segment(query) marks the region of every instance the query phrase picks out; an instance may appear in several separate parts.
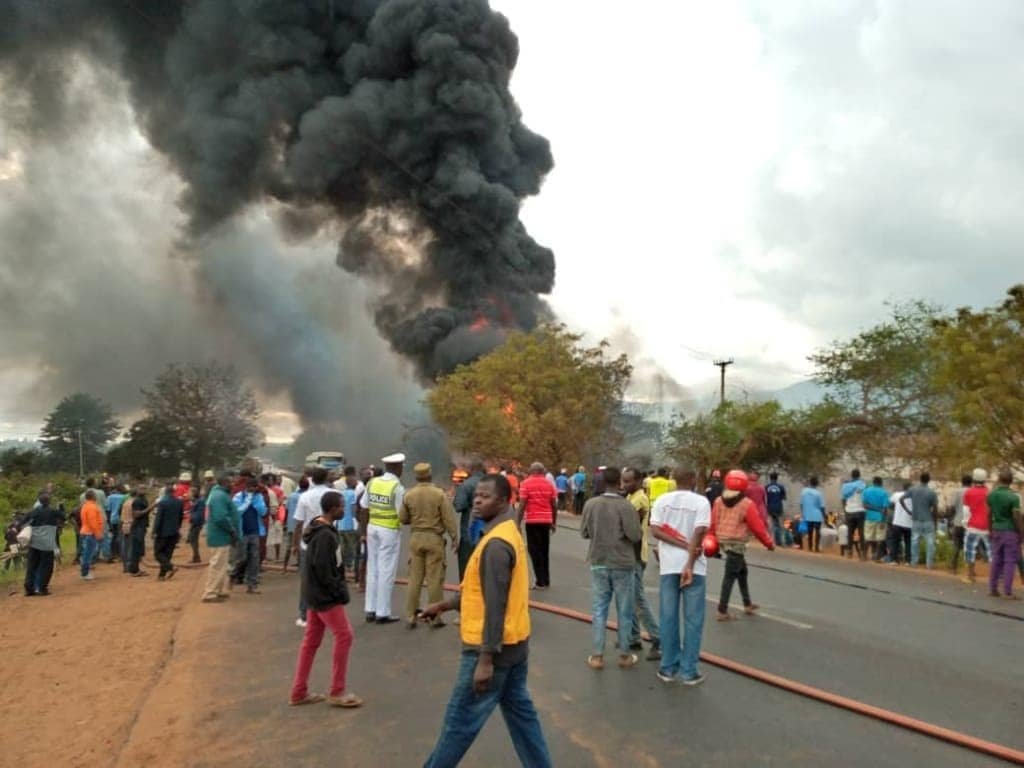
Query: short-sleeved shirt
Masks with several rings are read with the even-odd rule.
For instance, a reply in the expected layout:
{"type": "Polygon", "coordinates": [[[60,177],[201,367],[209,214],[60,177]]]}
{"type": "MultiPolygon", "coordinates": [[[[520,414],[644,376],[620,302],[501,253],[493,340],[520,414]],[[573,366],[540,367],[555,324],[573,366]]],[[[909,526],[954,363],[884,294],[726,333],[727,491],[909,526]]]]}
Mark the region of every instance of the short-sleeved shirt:
{"type": "MultiPolygon", "coordinates": [[[[304,528],[323,513],[320,504],[323,495],[329,491],[334,490],[330,485],[311,485],[308,490],[301,494],[293,516],[294,521],[303,523],[304,528]]],[[[307,548],[304,541],[300,541],[300,547],[303,551],[307,548]]]]}
{"type": "Polygon", "coordinates": [[[646,492],[641,488],[628,496],[627,498],[637,512],[640,518],[643,537],[637,552],[637,557],[640,562],[647,563],[649,556],[649,534],[650,502],[646,492]]]}
{"type": "Polygon", "coordinates": [[[776,517],[782,515],[784,508],[784,503],[787,497],[785,487],[777,482],[770,482],[765,488],[767,511],[772,515],[776,517]]]}
{"type": "Polygon", "coordinates": [[[286,500],[286,508],[287,512],[286,523],[286,530],[291,533],[295,530],[297,521],[294,515],[303,491],[296,490],[289,494],[286,500]]]}
{"type": "MultiPolygon", "coordinates": [[[[695,530],[700,527],[709,528],[711,521],[711,506],[705,496],[687,490],[663,493],[654,504],[650,517],[650,524],[663,527],[669,532],[680,534],[684,540],[689,541],[694,535],[695,530]]],[[[662,575],[682,573],[687,564],[689,557],[688,551],[676,545],[663,541],[659,541],[659,557],[660,571],[662,575]]],[[[693,574],[706,576],[707,562],[705,557],[701,551],[693,568],[693,574]]]]}
{"type": "Polygon", "coordinates": [[[863,492],[867,486],[861,478],[844,483],[841,488],[841,497],[844,503],[844,511],[851,514],[856,514],[863,513],[865,510],[863,503],[863,492]]]}
{"type": "Polygon", "coordinates": [[[552,507],[557,498],[557,493],[555,489],[543,475],[530,475],[521,483],[519,491],[520,499],[524,504],[524,519],[527,524],[549,524],[553,523],[552,514],[552,507]]]}
{"type": "Polygon", "coordinates": [[[915,522],[931,522],[933,519],[932,512],[933,508],[937,510],[938,504],[938,497],[935,491],[927,485],[919,484],[912,487],[907,493],[912,503],[912,517],[915,522]]]}
{"type": "Polygon", "coordinates": [[[1021,499],[1016,493],[1006,486],[999,486],[990,492],[987,500],[991,518],[991,530],[996,531],[1016,531],[1017,527],[1013,517],[1013,512],[1021,510],[1021,499]]]}
{"type": "Polygon", "coordinates": [[[564,493],[568,491],[569,481],[566,475],[560,474],[555,477],[555,484],[557,489],[559,493],[564,493]]]}
{"type": "Polygon", "coordinates": [[[889,496],[883,487],[872,485],[865,489],[863,495],[863,501],[866,512],[866,520],[872,522],[880,522],[884,521],[889,503],[889,496]]]}
{"type": "Polygon", "coordinates": [[[891,495],[890,502],[894,510],[893,525],[904,528],[912,528],[913,518],[911,513],[912,507],[912,500],[908,497],[904,491],[898,491],[891,495]]]}
{"type": "Polygon", "coordinates": [[[825,505],[823,495],[817,488],[807,487],[802,490],[800,499],[801,515],[802,520],[809,522],[823,522],[825,505]]]}
{"type": "Polygon", "coordinates": [[[573,488],[575,493],[581,493],[585,492],[586,484],[586,476],[583,472],[578,472],[573,475],[573,488]]]}
{"type": "Polygon", "coordinates": [[[988,533],[990,522],[988,501],[989,491],[983,484],[970,487],[964,492],[962,503],[964,510],[964,527],[988,533]]]}

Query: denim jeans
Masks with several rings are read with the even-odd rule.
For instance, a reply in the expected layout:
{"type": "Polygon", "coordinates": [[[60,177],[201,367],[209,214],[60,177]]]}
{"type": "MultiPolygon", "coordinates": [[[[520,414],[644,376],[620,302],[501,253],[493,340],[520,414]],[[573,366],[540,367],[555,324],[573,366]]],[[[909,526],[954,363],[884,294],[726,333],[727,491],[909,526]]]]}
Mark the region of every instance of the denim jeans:
{"type": "Polygon", "coordinates": [[[473,689],[473,676],[479,654],[473,651],[463,651],[455,687],[445,713],[441,734],[433,751],[423,768],[447,768],[458,765],[495,708],[499,705],[521,764],[533,768],[550,768],[551,760],[538,717],[527,688],[528,661],[508,667],[494,667],[494,675],[488,691],[477,695],[473,689]]]}
{"type": "Polygon", "coordinates": [[[257,587],[260,568],[260,538],[258,534],[243,535],[242,540],[244,548],[245,558],[244,578],[248,587],[253,588],[257,587]]]}
{"type": "Polygon", "coordinates": [[[776,547],[784,546],[784,528],[782,524],[782,519],[781,515],[775,516],[777,515],[769,515],[769,520],[771,532],[776,547]]]}
{"type": "Polygon", "coordinates": [[[660,618],[662,649],[660,672],[664,675],[693,679],[698,676],[697,665],[699,658],[705,613],[706,584],[705,576],[694,574],[692,583],[684,588],[680,587],[680,574],[662,574],[660,582],[660,618]],[[680,645],[680,602],[682,607],[684,636],[680,645]]]}
{"type": "Polygon", "coordinates": [[[640,642],[641,624],[651,637],[652,646],[656,647],[660,646],[660,630],[658,622],[652,611],[644,590],[644,576],[646,563],[638,561],[634,574],[634,591],[635,611],[631,629],[630,640],[631,646],[640,642]]]}
{"type": "Polygon", "coordinates": [[[620,654],[628,654],[634,614],[634,589],[635,571],[632,567],[627,569],[592,566],[592,621],[593,635],[592,654],[603,655],[607,631],[606,627],[611,599],[614,594],[616,607],[618,646],[620,654]]]}
{"type": "Polygon", "coordinates": [[[909,561],[911,565],[917,565],[920,557],[920,540],[923,535],[926,543],[926,562],[927,568],[931,569],[933,566],[936,548],[936,534],[934,522],[930,521],[921,522],[916,520],[912,522],[911,535],[911,556],[909,561]]]}
{"type": "Polygon", "coordinates": [[[98,541],[93,535],[81,535],[80,566],[80,572],[83,577],[90,573],[92,563],[96,555],[98,548],[98,541]]]}

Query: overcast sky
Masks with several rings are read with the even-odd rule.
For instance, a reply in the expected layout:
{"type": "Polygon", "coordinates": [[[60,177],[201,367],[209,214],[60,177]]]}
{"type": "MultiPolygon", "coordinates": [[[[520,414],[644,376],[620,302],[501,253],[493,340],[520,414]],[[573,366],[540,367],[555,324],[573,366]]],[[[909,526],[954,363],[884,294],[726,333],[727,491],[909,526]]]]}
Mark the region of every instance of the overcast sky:
{"type": "MultiPolygon", "coordinates": [[[[777,388],[807,377],[806,357],[814,348],[883,319],[887,299],[924,298],[950,306],[993,304],[1020,275],[1023,112],[1018,98],[1024,78],[1018,62],[1024,3],[925,0],[701,3],[492,0],[519,36],[521,52],[512,87],[529,127],[551,139],[556,164],[539,195],[526,203],[524,218],[533,235],[557,254],[557,279],[551,302],[562,320],[596,338],[608,336],[650,370],[659,366],[701,396],[713,388],[712,356],[735,356],[734,380],[748,388],[777,388]]],[[[25,215],[17,206],[19,185],[34,173],[36,189],[51,186],[80,211],[94,211],[95,232],[62,231],[58,215],[44,256],[109,270],[153,257],[151,279],[185,295],[180,266],[165,260],[181,218],[172,207],[179,186],[129,123],[123,106],[108,121],[93,113],[91,127],[62,145],[75,167],[93,171],[92,179],[62,172],[58,157],[29,157],[0,133],[0,222],[8,230],[25,215]]],[[[26,314],[24,326],[0,328],[0,438],[31,433],[40,415],[23,404],[43,373],[56,390],[72,377],[32,369],[31,349],[39,344],[26,314]]],[[[27,314],[46,286],[14,286],[8,250],[5,297],[27,314]]],[[[303,270],[321,258],[333,266],[335,244],[328,241],[303,248],[303,270]]],[[[202,318],[180,310],[178,320],[208,334],[202,318]]],[[[124,295],[141,307],[162,299],[151,286],[146,297],[124,295]]],[[[137,360],[130,368],[142,385],[151,363],[137,360]]],[[[278,401],[274,431],[289,431],[278,401]]],[[[106,330],[95,317],[84,324],[97,336],[106,330]]],[[[73,363],[85,367],[91,350],[83,349],[73,363]]],[[[330,279],[343,281],[341,270],[329,269],[330,279]]],[[[127,292],[125,276],[113,285],[127,292]]]]}

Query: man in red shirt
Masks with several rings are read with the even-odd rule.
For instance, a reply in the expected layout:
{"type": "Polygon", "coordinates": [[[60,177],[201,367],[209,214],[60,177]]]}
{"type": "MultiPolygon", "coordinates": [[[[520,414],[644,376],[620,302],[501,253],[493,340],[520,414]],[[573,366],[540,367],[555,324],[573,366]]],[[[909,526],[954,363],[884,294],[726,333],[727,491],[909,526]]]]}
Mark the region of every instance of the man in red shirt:
{"type": "Polygon", "coordinates": [[[759,480],[759,473],[751,470],[748,474],[749,485],[744,495],[755,504],[758,513],[764,525],[770,529],[769,519],[767,507],[767,495],[764,486],[760,485],[759,480]]]}
{"type": "Polygon", "coordinates": [[[530,466],[529,476],[519,485],[518,523],[525,519],[527,547],[534,571],[536,589],[546,589],[550,586],[549,557],[550,535],[556,530],[557,508],[557,489],[545,476],[545,467],[538,461],[530,466]]]}

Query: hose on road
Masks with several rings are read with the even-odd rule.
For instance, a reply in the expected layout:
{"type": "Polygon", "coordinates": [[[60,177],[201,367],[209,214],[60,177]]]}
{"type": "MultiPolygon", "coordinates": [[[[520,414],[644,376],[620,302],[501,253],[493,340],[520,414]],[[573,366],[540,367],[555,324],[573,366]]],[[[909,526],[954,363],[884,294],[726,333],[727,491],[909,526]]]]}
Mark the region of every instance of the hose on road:
{"type": "MultiPolygon", "coordinates": [[[[979,753],[1024,766],[1024,751],[989,741],[834,693],[750,666],[716,654],[701,652],[700,659],[706,663],[795,694],[939,740],[979,753]]],[[[593,622],[591,614],[553,604],[531,600],[529,604],[531,608],[589,624],[593,622]]],[[[460,591],[457,585],[445,584],[445,590],[451,592],[460,591]]],[[[607,628],[612,631],[617,630],[617,623],[608,620],[607,628]]],[[[396,582],[407,584],[407,580],[400,579],[396,582]]]]}

